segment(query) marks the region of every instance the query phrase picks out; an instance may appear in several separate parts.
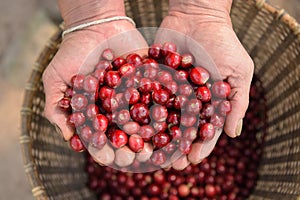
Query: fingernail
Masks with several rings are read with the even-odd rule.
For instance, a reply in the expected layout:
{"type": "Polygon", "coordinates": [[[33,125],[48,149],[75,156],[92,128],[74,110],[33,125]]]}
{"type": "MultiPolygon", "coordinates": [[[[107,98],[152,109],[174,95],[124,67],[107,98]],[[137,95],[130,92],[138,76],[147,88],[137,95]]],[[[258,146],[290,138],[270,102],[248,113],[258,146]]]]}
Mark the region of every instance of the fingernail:
{"type": "Polygon", "coordinates": [[[243,121],[243,119],[240,119],[236,127],[235,134],[237,138],[238,135],[239,137],[242,131],[243,121]]]}
{"type": "Polygon", "coordinates": [[[65,142],[67,142],[63,136],[62,132],[60,128],[57,124],[54,124],[54,127],[57,133],[62,137],[65,142]]]}

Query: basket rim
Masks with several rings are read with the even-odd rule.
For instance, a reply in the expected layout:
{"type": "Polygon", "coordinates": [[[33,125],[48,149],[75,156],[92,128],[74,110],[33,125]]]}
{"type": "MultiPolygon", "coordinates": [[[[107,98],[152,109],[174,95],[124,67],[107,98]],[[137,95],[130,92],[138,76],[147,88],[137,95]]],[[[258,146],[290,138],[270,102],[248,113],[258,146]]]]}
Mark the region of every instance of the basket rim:
{"type": "MultiPolygon", "coordinates": [[[[19,142],[21,149],[24,170],[32,189],[33,196],[37,199],[49,199],[44,185],[39,175],[38,171],[38,167],[32,154],[32,140],[29,129],[30,123],[30,118],[33,113],[32,108],[32,100],[38,89],[35,86],[37,81],[41,79],[44,69],[47,67],[49,62],[55,54],[58,49],[62,39],[61,36],[63,29],[63,25],[59,25],[57,30],[54,34],[48,41],[44,48],[39,55],[33,66],[31,74],[25,88],[22,107],[20,112],[21,116],[21,121],[19,142]]],[[[300,41],[300,26],[297,22],[295,18],[289,15],[284,9],[276,7],[270,4],[264,0],[245,0],[245,2],[259,9],[263,9],[267,11],[274,16],[274,20],[278,20],[288,27],[292,32],[300,41]]]]}
{"type": "Polygon", "coordinates": [[[282,8],[271,4],[266,1],[268,0],[247,0],[247,2],[249,2],[253,4],[258,8],[256,9],[264,9],[270,13],[274,16],[274,20],[277,20],[281,22],[285,25],[290,29],[291,29],[293,34],[299,37],[297,38],[300,39],[300,25],[294,17],[289,14],[286,10],[282,8]]]}

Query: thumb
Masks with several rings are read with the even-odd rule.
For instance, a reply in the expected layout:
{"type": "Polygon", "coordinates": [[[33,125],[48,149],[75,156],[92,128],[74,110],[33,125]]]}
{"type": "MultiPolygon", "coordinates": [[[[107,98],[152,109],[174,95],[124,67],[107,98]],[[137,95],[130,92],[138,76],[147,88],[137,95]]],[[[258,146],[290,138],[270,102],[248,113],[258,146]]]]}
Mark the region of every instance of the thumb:
{"type": "Polygon", "coordinates": [[[54,109],[49,106],[50,108],[45,107],[45,116],[55,127],[58,134],[61,134],[64,139],[64,140],[69,141],[73,135],[74,134],[74,130],[70,127],[67,124],[67,116],[56,108],[57,109],[54,109]]]}
{"type": "Polygon", "coordinates": [[[203,159],[209,156],[209,155],[213,150],[222,132],[222,129],[216,129],[215,134],[215,135],[212,139],[212,140],[207,141],[203,141],[197,142],[193,144],[192,145],[191,151],[188,155],[188,159],[190,163],[196,164],[200,163],[203,159]]]}
{"type": "Polygon", "coordinates": [[[43,81],[44,85],[45,97],[44,116],[54,125],[56,129],[59,134],[62,134],[63,138],[68,141],[72,137],[74,132],[72,128],[67,125],[67,119],[68,117],[65,112],[61,111],[59,107],[57,106],[60,99],[62,99],[67,88],[67,86],[63,81],[59,80],[57,74],[55,77],[52,72],[48,72],[53,70],[49,66],[45,71],[43,75],[43,81]]]}
{"type": "Polygon", "coordinates": [[[231,137],[236,137],[240,135],[242,130],[243,120],[244,117],[249,103],[249,97],[250,83],[248,84],[244,82],[246,81],[241,81],[239,82],[234,80],[234,81],[229,78],[228,81],[229,83],[232,87],[231,93],[229,97],[231,103],[231,107],[232,107],[231,111],[227,114],[225,123],[224,130],[227,135],[231,137]],[[234,87],[235,83],[239,84],[234,87]]]}

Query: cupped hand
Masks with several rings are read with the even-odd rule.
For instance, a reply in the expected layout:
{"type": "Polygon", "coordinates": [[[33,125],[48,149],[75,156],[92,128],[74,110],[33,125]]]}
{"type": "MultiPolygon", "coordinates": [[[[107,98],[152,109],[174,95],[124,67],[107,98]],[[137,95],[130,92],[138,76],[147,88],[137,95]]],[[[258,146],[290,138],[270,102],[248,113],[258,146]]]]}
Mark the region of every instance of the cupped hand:
{"type": "Polygon", "coordinates": [[[115,21],[90,27],[74,32],[67,34],[63,40],[58,51],[44,72],[43,77],[44,88],[46,99],[44,113],[45,117],[52,123],[59,127],[63,137],[65,140],[69,140],[75,132],[67,124],[67,115],[58,108],[57,105],[58,101],[63,97],[66,90],[70,85],[71,77],[79,73],[86,74],[93,71],[94,67],[100,59],[101,53],[104,49],[109,47],[115,50],[115,55],[121,55],[129,53],[131,51],[138,51],[142,56],[143,52],[143,49],[147,48],[147,44],[144,39],[131,23],[121,20],[123,21],[115,21]]]}
{"type": "MultiPolygon", "coordinates": [[[[161,25],[156,38],[156,42],[161,43],[168,41],[174,42],[179,47],[179,51],[183,52],[192,53],[195,57],[196,64],[201,65],[208,68],[214,79],[220,79],[227,80],[231,87],[230,101],[232,106],[232,111],[227,115],[224,127],[224,131],[231,137],[235,137],[240,135],[242,127],[242,120],[248,107],[250,83],[252,79],[254,66],[252,61],[233,30],[230,19],[229,14],[221,17],[217,15],[191,14],[176,11],[172,12],[164,19],[161,25]]],[[[193,144],[191,153],[188,156],[188,161],[192,163],[198,163],[210,154],[214,147],[222,131],[218,130],[215,138],[208,142],[201,142],[193,144]]],[[[173,168],[182,168],[182,163],[178,162],[173,162],[173,168]]]]}

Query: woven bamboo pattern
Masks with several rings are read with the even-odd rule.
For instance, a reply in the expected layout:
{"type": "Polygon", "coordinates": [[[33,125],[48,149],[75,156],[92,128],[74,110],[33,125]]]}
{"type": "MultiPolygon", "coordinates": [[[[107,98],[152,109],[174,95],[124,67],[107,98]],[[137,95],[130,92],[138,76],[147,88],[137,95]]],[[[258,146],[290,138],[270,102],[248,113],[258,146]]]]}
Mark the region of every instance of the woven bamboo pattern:
{"type": "MultiPolygon", "coordinates": [[[[263,0],[234,0],[231,15],[234,30],[255,63],[255,73],[261,80],[266,92],[268,121],[264,152],[259,171],[259,179],[255,189],[249,198],[250,200],[271,199],[277,199],[300,200],[300,63],[300,27],[295,20],[284,11],[271,6],[263,0]]],[[[84,171],[85,158],[83,154],[73,152],[43,115],[45,99],[43,90],[42,77],[43,72],[59,48],[61,40],[62,27],[59,27],[57,32],[49,41],[34,65],[28,83],[25,88],[25,93],[21,115],[21,132],[20,141],[25,171],[32,189],[33,196],[38,200],[59,199],[96,199],[95,195],[89,191],[85,184],[87,177],[84,171]]],[[[127,0],[125,3],[127,15],[135,20],[137,27],[158,27],[163,18],[167,14],[168,0],[127,0]]],[[[146,37],[151,33],[144,33],[146,37]]]]}

